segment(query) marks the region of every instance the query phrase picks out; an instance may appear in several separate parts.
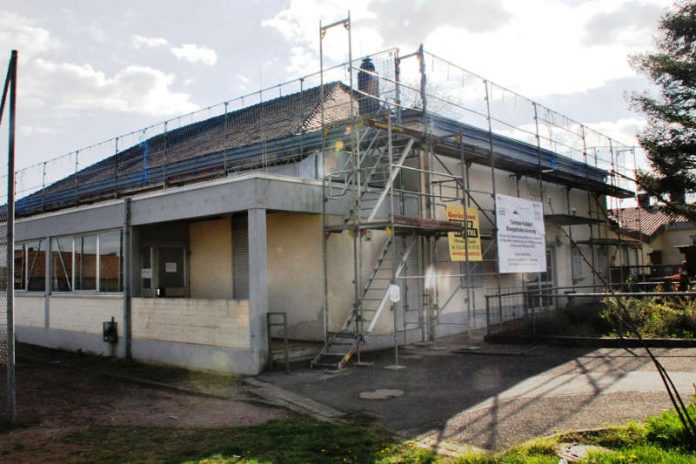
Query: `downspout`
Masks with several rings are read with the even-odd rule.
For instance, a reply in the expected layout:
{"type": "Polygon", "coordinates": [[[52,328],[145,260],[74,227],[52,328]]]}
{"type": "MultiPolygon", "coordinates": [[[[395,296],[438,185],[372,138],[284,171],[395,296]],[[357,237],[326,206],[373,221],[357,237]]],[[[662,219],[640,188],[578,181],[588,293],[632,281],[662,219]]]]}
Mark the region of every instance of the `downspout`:
{"type": "Polygon", "coordinates": [[[131,343],[132,339],[131,297],[131,269],[132,261],[131,256],[132,252],[131,235],[131,199],[127,197],[123,199],[124,211],[123,242],[124,246],[123,255],[123,313],[124,327],[125,353],[126,359],[132,359],[131,343]]]}

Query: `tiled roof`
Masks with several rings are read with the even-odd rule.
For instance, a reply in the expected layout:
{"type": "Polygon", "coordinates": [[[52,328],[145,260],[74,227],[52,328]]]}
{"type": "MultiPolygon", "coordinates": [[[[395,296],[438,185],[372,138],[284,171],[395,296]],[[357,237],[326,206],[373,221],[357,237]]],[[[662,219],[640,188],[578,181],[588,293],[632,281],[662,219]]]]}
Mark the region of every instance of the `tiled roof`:
{"type": "MultiPolygon", "coordinates": [[[[19,200],[17,208],[17,215],[31,214],[38,209],[55,209],[74,201],[78,196],[82,199],[97,198],[110,194],[117,188],[131,187],[136,190],[161,183],[164,175],[173,182],[177,182],[176,174],[172,169],[179,165],[179,176],[195,174],[202,171],[222,170],[222,152],[229,167],[251,167],[263,158],[263,162],[271,164],[275,161],[274,157],[288,156],[287,151],[273,153],[268,147],[269,143],[302,133],[317,132],[321,127],[321,90],[318,86],[297,93],[291,94],[198,122],[186,125],[149,138],[114,155],[81,170],[29,196],[19,200]],[[206,160],[212,156],[217,156],[215,166],[206,160]]],[[[324,100],[325,122],[329,124],[349,117],[351,94],[349,88],[340,82],[324,84],[324,100]]]]}
{"type": "Polygon", "coordinates": [[[642,231],[642,235],[651,238],[664,226],[669,224],[689,222],[687,218],[683,216],[673,216],[665,213],[656,208],[651,208],[647,209],[638,207],[633,207],[613,210],[612,211],[613,215],[617,218],[622,229],[638,233],[642,231]]]}

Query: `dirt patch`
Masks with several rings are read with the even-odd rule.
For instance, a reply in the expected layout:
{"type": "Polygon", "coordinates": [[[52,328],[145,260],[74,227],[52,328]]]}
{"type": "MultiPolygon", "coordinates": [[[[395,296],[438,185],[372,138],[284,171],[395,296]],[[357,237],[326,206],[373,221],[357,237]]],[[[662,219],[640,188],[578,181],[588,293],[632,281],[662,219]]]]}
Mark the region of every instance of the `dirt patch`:
{"type": "Polygon", "coordinates": [[[0,460],[4,462],[66,462],[80,454],[79,446],[62,441],[65,435],[92,425],[127,426],[131,425],[165,427],[174,429],[196,427],[230,427],[254,425],[287,417],[287,411],[258,404],[240,387],[226,386],[231,399],[221,399],[187,394],[143,385],[66,366],[21,360],[17,367],[17,416],[20,427],[0,432],[0,460]]]}

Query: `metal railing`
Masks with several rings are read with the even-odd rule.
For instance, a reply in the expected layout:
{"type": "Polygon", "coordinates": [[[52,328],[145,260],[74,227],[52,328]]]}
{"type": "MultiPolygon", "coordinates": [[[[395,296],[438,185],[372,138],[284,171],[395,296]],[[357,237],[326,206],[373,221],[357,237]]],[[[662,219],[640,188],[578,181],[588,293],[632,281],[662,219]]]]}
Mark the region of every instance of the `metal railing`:
{"type": "Polygon", "coordinates": [[[528,289],[485,295],[485,307],[487,334],[503,332],[527,332],[531,335],[537,335],[536,321],[540,316],[549,314],[559,310],[576,306],[579,302],[594,303],[604,298],[615,296],[636,296],[643,297],[652,296],[691,295],[684,292],[655,292],[659,288],[669,288],[669,281],[654,281],[618,283],[606,285],[569,286],[565,287],[552,287],[537,289],[528,289]]]}

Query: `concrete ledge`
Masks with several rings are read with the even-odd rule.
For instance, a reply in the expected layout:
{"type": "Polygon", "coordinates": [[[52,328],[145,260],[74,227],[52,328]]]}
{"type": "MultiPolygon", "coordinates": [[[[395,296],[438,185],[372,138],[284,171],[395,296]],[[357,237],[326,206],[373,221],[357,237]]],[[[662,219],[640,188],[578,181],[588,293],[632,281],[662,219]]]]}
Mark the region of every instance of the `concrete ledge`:
{"type": "Polygon", "coordinates": [[[257,358],[252,351],[203,345],[174,342],[139,339],[133,339],[131,347],[133,358],[139,361],[172,365],[192,369],[238,374],[253,375],[260,373],[260,367],[264,365],[263,361],[257,358]]]}
{"type": "Polygon", "coordinates": [[[656,338],[640,340],[633,338],[587,337],[557,336],[536,336],[497,334],[491,334],[484,337],[484,341],[489,343],[506,344],[545,344],[561,346],[605,348],[625,348],[623,347],[635,348],[646,346],[653,348],[677,348],[696,347],[696,339],[688,339],[656,338]]]}

